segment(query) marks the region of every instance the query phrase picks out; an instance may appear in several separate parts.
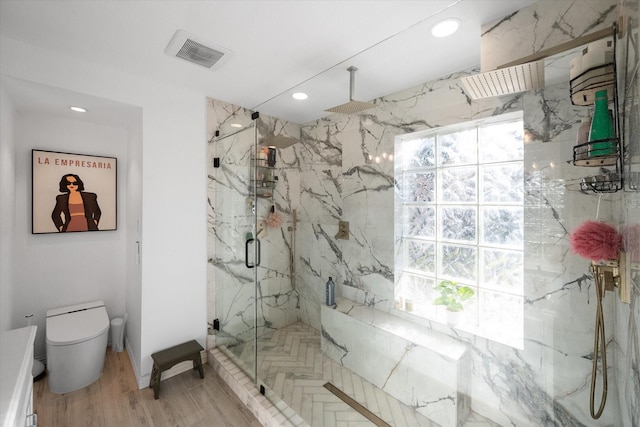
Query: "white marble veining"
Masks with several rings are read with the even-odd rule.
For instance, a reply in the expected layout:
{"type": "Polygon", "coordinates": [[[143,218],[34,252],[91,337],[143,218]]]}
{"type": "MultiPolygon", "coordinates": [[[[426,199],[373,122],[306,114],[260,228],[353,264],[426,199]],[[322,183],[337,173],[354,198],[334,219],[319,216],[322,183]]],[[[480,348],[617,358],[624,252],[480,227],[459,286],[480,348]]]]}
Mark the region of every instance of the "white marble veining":
{"type": "MultiPolygon", "coordinates": [[[[471,102],[464,92],[459,78],[479,70],[466,70],[375,100],[377,107],[355,116],[333,115],[299,127],[269,117],[258,123],[259,134],[284,131],[299,138],[301,142],[279,152],[277,168],[282,170],[273,201],[285,220],[282,229],[270,229],[263,241],[263,263],[257,297],[251,284],[253,272],[244,267],[244,241],[252,220],[247,201],[247,164],[241,160],[250,154],[253,136],[240,134],[223,140],[213,138],[213,132],[237,115],[251,112],[211,99],[209,113],[209,248],[209,314],[220,319],[223,328],[216,336],[216,345],[249,345],[254,329],[253,301],[258,301],[258,331],[279,327],[300,320],[320,331],[336,320],[323,319],[325,282],[333,276],[342,299],[392,314],[394,295],[394,165],[392,159],[394,136],[521,110],[525,125],[525,209],[524,348],[515,348],[429,321],[421,324],[468,347],[471,368],[469,397],[471,409],[501,425],[568,425],[583,426],[630,425],[640,418],[640,344],[640,276],[635,269],[631,305],[621,305],[616,294],[607,292],[604,308],[608,348],[609,393],[604,413],[598,421],[588,415],[596,300],[587,261],[570,252],[569,233],[585,220],[597,217],[621,227],[640,223],[640,200],[637,191],[599,195],[580,192],[579,181],[595,171],[571,165],[572,150],[578,125],[590,110],[570,104],[568,83],[560,83],[538,91],[471,102]],[[296,271],[295,290],[290,282],[291,216],[293,208],[298,212],[294,258],[296,271]],[[350,240],[335,239],[339,220],[350,221],[350,240]],[[222,157],[222,168],[214,169],[211,165],[212,157],[222,157]]],[[[519,55],[554,44],[563,39],[611,25],[617,16],[609,1],[542,1],[492,26],[492,32],[514,47],[505,49],[505,55],[519,55]],[[514,34],[536,34],[525,39],[514,34]]],[[[375,379],[378,370],[395,366],[395,362],[361,356],[352,360],[375,379]]],[[[403,345],[393,349],[396,359],[404,357],[408,369],[428,370],[421,359],[406,358],[403,345]]],[[[626,132],[637,145],[638,126],[637,109],[629,109],[626,132]]],[[[330,334],[335,342],[334,358],[339,361],[345,355],[338,350],[347,346],[350,337],[330,334]]],[[[373,334],[380,348],[397,339],[389,330],[373,334]]],[[[624,1],[625,13],[638,15],[638,0],[624,1]]],[[[263,217],[271,202],[258,200],[258,217],[263,217]]],[[[430,413],[431,417],[445,417],[444,413],[430,413]]]]}
{"type": "Polygon", "coordinates": [[[433,333],[428,329],[380,310],[344,299],[338,299],[336,308],[322,306],[322,349],[324,354],[371,382],[382,390],[439,424],[445,426],[462,425],[469,415],[470,405],[469,393],[470,389],[471,358],[465,345],[445,335],[433,333]],[[361,363],[365,359],[376,363],[361,363]]]}
{"type": "Polygon", "coordinates": [[[617,17],[616,0],[541,0],[528,7],[521,10],[496,22],[485,24],[482,29],[481,56],[482,72],[495,70],[503,65],[543,50],[554,47],[560,44],[604,28],[610,28],[617,17]],[[515,35],[520,34],[527,34],[526,40],[515,35]]]}

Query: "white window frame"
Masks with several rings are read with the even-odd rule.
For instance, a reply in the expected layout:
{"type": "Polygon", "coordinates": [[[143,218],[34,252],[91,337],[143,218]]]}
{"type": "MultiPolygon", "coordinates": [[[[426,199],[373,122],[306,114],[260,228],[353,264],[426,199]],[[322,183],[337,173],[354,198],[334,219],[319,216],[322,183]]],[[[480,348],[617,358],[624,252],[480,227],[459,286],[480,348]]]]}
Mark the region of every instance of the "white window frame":
{"type": "Polygon", "coordinates": [[[520,137],[520,157],[499,161],[483,161],[478,136],[479,128],[515,123],[523,124],[522,111],[480,120],[409,134],[396,136],[394,153],[396,186],[395,209],[395,232],[396,252],[394,293],[395,297],[395,313],[419,321],[436,321],[461,330],[518,348],[523,348],[524,298],[524,193],[519,200],[506,202],[500,201],[485,202],[484,197],[484,182],[482,172],[492,166],[509,166],[524,177],[524,129],[520,137]],[[462,319],[453,325],[449,322],[445,307],[432,305],[436,294],[432,287],[443,280],[454,280],[475,290],[475,295],[465,303],[462,319]],[[511,210],[519,220],[511,223],[512,227],[519,227],[520,241],[511,244],[488,242],[483,239],[483,211],[496,207],[505,212],[511,210]],[[443,237],[443,229],[440,225],[443,210],[457,208],[475,210],[475,224],[469,228],[475,231],[475,236],[467,241],[443,237]],[[469,151],[469,161],[462,164],[443,165],[440,156],[442,135],[468,132],[469,136],[475,134],[475,155],[469,151]],[[469,175],[474,175],[475,195],[470,195],[470,199],[453,202],[443,201],[441,176],[455,168],[469,168],[469,175]],[[505,271],[514,287],[484,282],[483,276],[486,267],[481,260],[488,250],[500,253],[515,261],[513,270],[505,271]],[[475,270],[463,279],[446,275],[443,266],[443,250],[450,245],[458,247],[465,253],[475,252],[475,270]],[[429,139],[435,139],[435,164],[412,168],[408,167],[404,157],[403,147],[406,143],[429,139]],[[406,212],[412,207],[435,209],[435,232],[433,236],[408,236],[406,212]],[[433,200],[407,201],[406,180],[417,173],[435,173],[436,185],[427,186],[426,195],[432,187],[436,195],[433,200]],[[408,250],[415,244],[435,247],[435,261],[422,264],[422,269],[410,266],[408,250]]]}

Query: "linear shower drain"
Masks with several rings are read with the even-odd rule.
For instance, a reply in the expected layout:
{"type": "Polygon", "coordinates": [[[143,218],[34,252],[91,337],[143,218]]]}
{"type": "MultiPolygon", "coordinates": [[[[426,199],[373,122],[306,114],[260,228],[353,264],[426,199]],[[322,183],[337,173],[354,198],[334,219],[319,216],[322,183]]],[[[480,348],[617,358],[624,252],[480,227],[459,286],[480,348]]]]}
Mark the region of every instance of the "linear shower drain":
{"type": "Polygon", "coordinates": [[[329,382],[326,382],[323,387],[327,389],[344,402],[352,408],[358,412],[377,426],[380,427],[391,427],[390,425],[380,418],[374,414],[365,407],[356,401],[345,393],[329,382]]]}

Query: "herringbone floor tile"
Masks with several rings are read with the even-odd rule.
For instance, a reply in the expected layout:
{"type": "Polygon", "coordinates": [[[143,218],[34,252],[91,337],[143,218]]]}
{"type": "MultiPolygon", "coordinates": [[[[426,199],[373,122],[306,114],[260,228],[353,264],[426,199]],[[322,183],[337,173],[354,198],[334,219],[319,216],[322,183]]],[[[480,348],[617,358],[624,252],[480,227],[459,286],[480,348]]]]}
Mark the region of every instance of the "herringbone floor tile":
{"type": "MultiPolygon", "coordinates": [[[[331,359],[322,355],[319,331],[303,323],[298,322],[258,338],[257,377],[306,422],[312,427],[367,427],[376,425],[324,387],[328,381],[392,427],[437,427],[438,425],[331,359]]],[[[473,412],[464,425],[478,427],[494,427],[498,425],[473,412]]],[[[235,348],[233,354],[241,353],[242,362],[250,366],[254,353],[253,347],[246,344],[244,349],[235,348]]]]}
{"type": "Polygon", "coordinates": [[[437,426],[426,418],[351,372],[336,362],[322,355],[320,344],[320,332],[302,323],[298,322],[259,338],[258,343],[258,378],[262,381],[292,409],[313,427],[320,426],[370,426],[375,425],[323,386],[329,382],[348,395],[391,426],[437,426]]]}

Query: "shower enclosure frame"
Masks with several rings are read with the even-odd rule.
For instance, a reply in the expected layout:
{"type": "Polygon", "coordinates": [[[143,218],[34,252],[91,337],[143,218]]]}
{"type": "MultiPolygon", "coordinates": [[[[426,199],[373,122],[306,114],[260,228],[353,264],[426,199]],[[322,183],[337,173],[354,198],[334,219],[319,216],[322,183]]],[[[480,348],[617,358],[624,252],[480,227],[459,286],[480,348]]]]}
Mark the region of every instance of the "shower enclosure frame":
{"type": "Polygon", "coordinates": [[[255,155],[258,144],[258,130],[255,115],[245,109],[233,115],[220,125],[212,141],[214,156],[217,165],[213,178],[216,187],[213,205],[214,215],[212,220],[215,238],[215,245],[213,258],[215,291],[215,315],[219,329],[215,337],[216,345],[240,367],[253,381],[257,383],[257,315],[258,284],[260,273],[260,241],[257,235],[257,189],[255,183],[256,169],[255,155]],[[236,128],[239,123],[242,127],[236,128]]]}
{"type": "MultiPolygon", "coordinates": [[[[294,248],[295,228],[295,210],[291,212],[292,218],[283,212],[282,226],[268,229],[266,217],[278,205],[288,211],[288,204],[277,194],[279,178],[273,178],[268,185],[261,175],[267,170],[266,160],[258,159],[258,151],[267,146],[281,148],[290,146],[295,139],[285,136],[263,137],[260,130],[267,127],[268,118],[262,120],[258,113],[240,109],[219,126],[215,135],[211,140],[215,165],[211,177],[215,187],[212,208],[214,215],[210,218],[212,234],[215,238],[214,255],[210,261],[214,268],[215,321],[219,328],[215,335],[215,345],[231,358],[269,399],[279,401],[279,397],[270,392],[269,387],[259,376],[258,365],[259,354],[258,339],[297,319],[295,308],[294,248]],[[243,124],[243,128],[230,128],[231,123],[243,124]]],[[[270,165],[269,172],[277,176],[278,168],[270,165]]]]}

